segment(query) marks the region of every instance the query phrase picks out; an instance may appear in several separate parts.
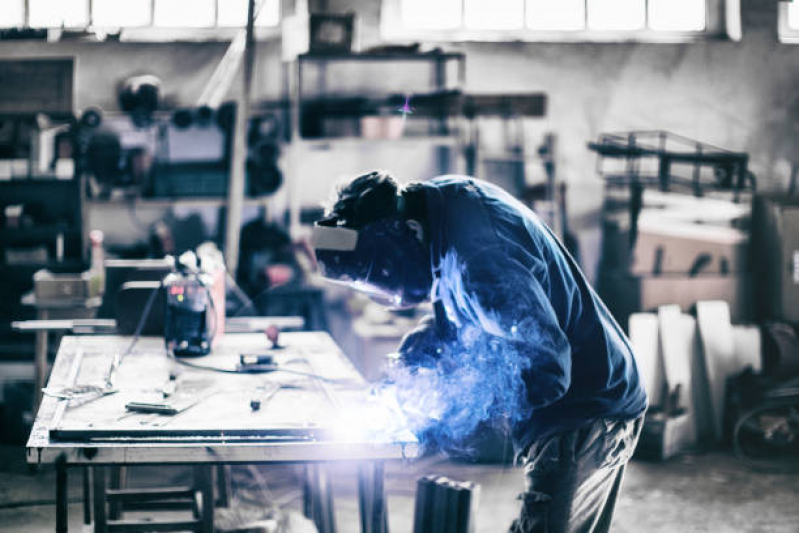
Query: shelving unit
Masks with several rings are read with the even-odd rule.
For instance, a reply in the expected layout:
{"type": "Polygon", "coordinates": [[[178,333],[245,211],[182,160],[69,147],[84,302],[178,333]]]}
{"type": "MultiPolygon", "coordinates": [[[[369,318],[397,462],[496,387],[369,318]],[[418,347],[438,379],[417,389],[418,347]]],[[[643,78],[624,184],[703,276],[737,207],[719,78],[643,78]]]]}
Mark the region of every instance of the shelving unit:
{"type": "Polygon", "coordinates": [[[34,317],[34,309],[21,303],[22,295],[33,289],[32,278],[36,271],[45,268],[60,272],[83,270],[82,207],[79,180],[45,179],[36,178],[0,181],[0,206],[22,204],[30,212],[35,224],[29,227],[7,227],[0,229],[0,292],[6,297],[6,304],[0,312],[0,359],[13,354],[19,356],[31,349],[30,339],[10,330],[11,321],[34,317]],[[46,260],[8,262],[8,250],[29,248],[44,247],[48,250],[46,260]]]}
{"type": "MultiPolygon", "coordinates": [[[[406,62],[429,63],[432,69],[432,93],[424,96],[433,97],[440,95],[459,96],[465,82],[465,55],[461,53],[448,53],[437,51],[426,53],[401,53],[303,54],[288,65],[288,85],[290,97],[290,140],[286,147],[286,171],[288,187],[291,231],[293,235],[299,230],[302,206],[300,197],[301,189],[306,185],[298,183],[300,174],[299,167],[302,161],[307,161],[308,151],[381,149],[392,147],[402,150],[434,146],[436,150],[435,165],[438,174],[451,172],[450,164],[452,148],[458,148],[461,143],[458,131],[450,131],[448,117],[461,112],[449,108],[459,106],[427,105],[417,114],[431,120],[432,126],[427,134],[392,138],[366,138],[350,135],[339,137],[319,137],[309,138],[303,135],[303,114],[310,103],[318,105],[327,101],[324,97],[309,101],[304,89],[304,71],[310,64],[322,68],[330,64],[347,62],[372,63],[383,69],[388,64],[406,62]],[[453,62],[456,66],[456,83],[453,88],[447,82],[449,67],[453,62]]],[[[352,96],[351,101],[363,101],[364,107],[378,105],[394,108],[398,107],[397,94],[388,94],[383,98],[361,95],[352,96]]],[[[319,93],[326,95],[326,84],[323,80],[317,87],[319,93]]],[[[356,118],[367,115],[356,110],[345,116],[356,118]]],[[[328,187],[321,184],[317,187],[328,187]]]]}

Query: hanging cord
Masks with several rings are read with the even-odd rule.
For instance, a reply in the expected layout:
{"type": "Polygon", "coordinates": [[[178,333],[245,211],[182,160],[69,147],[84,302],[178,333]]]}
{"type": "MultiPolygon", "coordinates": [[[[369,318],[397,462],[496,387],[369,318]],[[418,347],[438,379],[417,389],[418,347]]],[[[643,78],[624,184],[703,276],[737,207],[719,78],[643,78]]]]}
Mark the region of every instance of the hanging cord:
{"type": "Polygon", "coordinates": [[[105,386],[109,388],[113,388],[113,378],[117,369],[121,364],[124,358],[132,352],[138,342],[147,319],[151,311],[154,302],[159,292],[163,286],[163,280],[157,288],[153,289],[146,303],[136,328],[133,338],[127,348],[121,353],[117,352],[111,366],[106,375],[105,382],[105,386]]]}

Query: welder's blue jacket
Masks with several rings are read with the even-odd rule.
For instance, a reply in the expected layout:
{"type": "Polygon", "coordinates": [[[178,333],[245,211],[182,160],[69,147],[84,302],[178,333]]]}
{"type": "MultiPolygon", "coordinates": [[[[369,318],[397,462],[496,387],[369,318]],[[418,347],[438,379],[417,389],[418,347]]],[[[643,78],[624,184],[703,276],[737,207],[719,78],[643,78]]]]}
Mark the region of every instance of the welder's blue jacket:
{"type": "Polygon", "coordinates": [[[513,421],[513,437],[517,447],[524,448],[532,441],[560,431],[580,427],[598,418],[634,418],[646,410],[647,399],[631,348],[623,332],[588,283],[575,262],[557,239],[533,212],[499,187],[471,178],[456,176],[440,176],[424,183],[428,214],[432,261],[435,277],[433,297],[443,302],[449,321],[460,331],[472,329],[519,354],[521,358],[525,415],[513,421]]]}

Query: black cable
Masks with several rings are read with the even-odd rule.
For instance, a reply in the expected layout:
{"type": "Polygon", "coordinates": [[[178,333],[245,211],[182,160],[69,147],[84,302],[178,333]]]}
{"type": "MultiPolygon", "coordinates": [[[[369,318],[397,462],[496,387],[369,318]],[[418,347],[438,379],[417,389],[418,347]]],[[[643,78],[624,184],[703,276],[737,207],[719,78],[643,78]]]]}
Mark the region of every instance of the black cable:
{"type": "MultiPolygon", "coordinates": [[[[318,379],[327,382],[337,384],[348,384],[353,382],[350,380],[344,380],[328,378],[311,372],[307,372],[296,370],[288,369],[278,365],[271,365],[265,364],[263,365],[258,365],[258,370],[265,372],[283,372],[318,379]]],[[[254,372],[241,371],[236,369],[229,369],[193,363],[177,357],[174,357],[175,361],[185,366],[192,368],[229,374],[252,375],[254,372]]]]}

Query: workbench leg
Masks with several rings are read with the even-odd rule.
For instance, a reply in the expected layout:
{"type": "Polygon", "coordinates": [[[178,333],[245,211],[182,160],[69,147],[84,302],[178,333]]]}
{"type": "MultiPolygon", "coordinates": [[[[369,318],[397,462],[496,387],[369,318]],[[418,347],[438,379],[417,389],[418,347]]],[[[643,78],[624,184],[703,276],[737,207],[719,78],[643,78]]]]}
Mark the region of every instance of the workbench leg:
{"type": "MultiPolygon", "coordinates": [[[[42,396],[42,390],[46,385],[46,381],[48,366],[48,331],[39,329],[35,335],[35,358],[34,362],[35,372],[35,387],[33,401],[33,410],[32,414],[35,419],[42,396]]],[[[40,320],[48,320],[48,314],[46,310],[39,310],[37,317],[40,320]]]]}
{"type": "Polygon", "coordinates": [[[382,461],[374,463],[373,470],[372,499],[372,533],[388,533],[387,518],[387,508],[384,484],[384,464],[382,461]]]}
{"type": "Polygon", "coordinates": [[[318,484],[319,490],[318,497],[320,502],[321,514],[321,519],[325,525],[323,529],[325,533],[336,533],[336,527],[334,507],[334,502],[332,485],[326,471],[326,465],[320,464],[318,467],[318,484]]]}
{"type": "Polygon", "coordinates": [[[201,494],[201,533],[214,533],[214,497],[213,470],[213,465],[204,465],[195,467],[195,479],[201,494]]]}
{"type": "Polygon", "coordinates": [[[359,509],[361,528],[361,533],[371,533],[371,523],[369,515],[370,509],[369,473],[366,465],[360,464],[358,466],[358,487],[359,509]]]}
{"type": "Polygon", "coordinates": [[[66,458],[62,455],[55,461],[56,475],[56,533],[67,533],[68,527],[68,504],[67,467],[66,458]]]}
{"type": "Polygon", "coordinates": [[[231,494],[232,494],[231,477],[231,469],[230,465],[221,464],[216,466],[215,470],[216,476],[217,495],[216,506],[225,508],[229,507],[231,494]]]}
{"type": "MultiPolygon", "coordinates": [[[[117,490],[126,488],[126,467],[122,466],[111,466],[108,471],[108,487],[117,490]]],[[[122,518],[124,511],[123,502],[109,502],[109,513],[108,515],[110,520],[118,520],[122,518]]]]}
{"type": "Polygon", "coordinates": [[[303,493],[303,515],[310,520],[313,520],[313,504],[312,497],[313,499],[312,481],[311,477],[313,465],[303,465],[303,481],[302,485],[303,493]]]}
{"type": "Polygon", "coordinates": [[[84,523],[87,526],[91,524],[91,504],[90,475],[91,467],[84,465],[82,474],[83,494],[83,501],[84,523]]]}
{"type": "Polygon", "coordinates": [[[106,497],[106,466],[92,466],[93,488],[94,514],[94,529],[95,533],[107,533],[106,497]]]}

